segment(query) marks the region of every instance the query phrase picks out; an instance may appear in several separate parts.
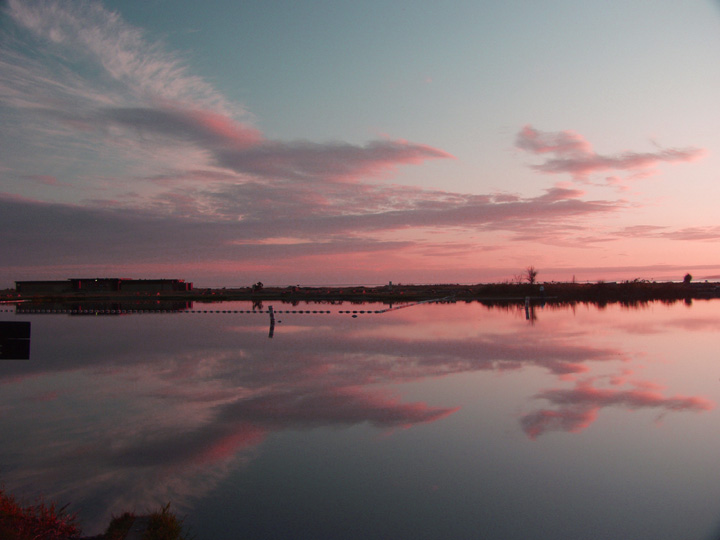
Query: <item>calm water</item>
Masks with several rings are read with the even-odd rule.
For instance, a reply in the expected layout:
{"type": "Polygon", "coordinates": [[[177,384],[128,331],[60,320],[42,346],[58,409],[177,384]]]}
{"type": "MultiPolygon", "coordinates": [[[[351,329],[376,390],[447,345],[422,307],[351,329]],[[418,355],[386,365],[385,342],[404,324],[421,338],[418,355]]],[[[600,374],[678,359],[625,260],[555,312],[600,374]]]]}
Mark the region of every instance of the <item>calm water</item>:
{"type": "MultiPolygon", "coordinates": [[[[0,361],[0,481],[8,491],[32,500],[38,493],[80,512],[85,534],[99,532],[114,512],[155,509],[169,500],[199,539],[586,539],[720,539],[720,360],[718,356],[720,300],[683,305],[654,303],[637,310],[619,307],[537,308],[528,319],[523,308],[488,308],[478,304],[426,304],[379,314],[341,314],[345,310],[379,310],[385,306],[274,306],[275,310],[320,309],[331,313],[277,313],[273,339],[269,339],[269,313],[180,313],[89,316],[0,312],[0,320],[32,322],[31,360],[0,361]]],[[[244,303],[194,307],[220,311],[250,310],[244,303]]]]}

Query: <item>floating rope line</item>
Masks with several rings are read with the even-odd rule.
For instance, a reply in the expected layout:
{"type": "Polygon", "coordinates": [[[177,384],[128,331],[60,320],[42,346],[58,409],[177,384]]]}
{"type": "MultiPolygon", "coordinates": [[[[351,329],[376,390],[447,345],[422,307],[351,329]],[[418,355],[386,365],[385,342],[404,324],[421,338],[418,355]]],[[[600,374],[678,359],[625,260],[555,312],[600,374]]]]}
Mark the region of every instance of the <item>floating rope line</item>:
{"type": "Polygon", "coordinates": [[[24,309],[20,310],[0,310],[0,312],[23,314],[151,314],[159,313],[161,314],[174,313],[197,314],[268,314],[272,312],[276,314],[330,314],[334,312],[327,310],[193,310],[179,309],[175,310],[151,309],[142,309],[106,310],[98,309],[86,310],[38,309],[24,309]]]}
{"type": "Polygon", "coordinates": [[[454,296],[449,296],[443,298],[426,300],[420,301],[413,303],[385,309],[380,311],[376,311],[375,313],[384,313],[401,309],[412,307],[423,304],[432,303],[442,302],[447,301],[454,301],[454,296]]]}

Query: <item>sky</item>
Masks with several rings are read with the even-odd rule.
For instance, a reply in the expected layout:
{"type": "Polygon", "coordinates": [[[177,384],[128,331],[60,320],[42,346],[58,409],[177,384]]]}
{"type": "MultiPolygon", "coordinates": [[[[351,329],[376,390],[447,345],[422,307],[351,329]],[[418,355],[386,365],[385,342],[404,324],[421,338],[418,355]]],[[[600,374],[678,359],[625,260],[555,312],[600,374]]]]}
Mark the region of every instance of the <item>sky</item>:
{"type": "Polygon", "coordinates": [[[720,87],[720,2],[655,0],[448,1],[332,2],[141,0],[0,0],[0,289],[20,280],[84,277],[181,278],[202,286],[381,284],[388,283],[467,283],[514,281],[531,264],[542,281],[680,280],[689,271],[695,280],[720,279],[720,225],[716,210],[720,194],[720,134],[716,102],[720,87]]]}

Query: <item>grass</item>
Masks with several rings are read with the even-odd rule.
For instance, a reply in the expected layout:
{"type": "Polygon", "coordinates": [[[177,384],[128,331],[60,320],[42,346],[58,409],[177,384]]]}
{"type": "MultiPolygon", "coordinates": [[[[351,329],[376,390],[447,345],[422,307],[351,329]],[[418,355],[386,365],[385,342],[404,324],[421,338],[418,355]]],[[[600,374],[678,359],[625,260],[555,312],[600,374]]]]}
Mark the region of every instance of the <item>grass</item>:
{"type": "Polygon", "coordinates": [[[41,500],[31,505],[22,505],[12,496],[0,489],[0,537],[4,540],[57,540],[79,536],[80,530],[76,523],[77,519],[76,515],[67,513],[64,507],[58,508],[53,504],[47,504],[41,500]]]}
{"type": "Polygon", "coordinates": [[[105,533],[105,540],[123,540],[131,527],[136,517],[133,513],[125,512],[121,516],[113,517],[105,533]]]}
{"type": "Polygon", "coordinates": [[[155,512],[151,514],[147,530],[142,540],[187,540],[182,535],[183,529],[182,522],[169,510],[170,502],[159,512],[155,512]]]}
{"type": "MultiPolygon", "coordinates": [[[[0,540],[67,540],[80,537],[81,531],[77,523],[77,515],[66,512],[66,507],[58,507],[52,503],[48,504],[41,500],[29,505],[24,505],[0,488],[0,540]]],[[[149,514],[148,526],[142,540],[188,540],[188,537],[183,535],[183,523],[170,509],[169,503],[160,510],[149,514]]],[[[102,540],[124,540],[137,516],[132,513],[126,512],[119,516],[113,517],[104,535],[102,540]]]]}
{"type": "MultiPolygon", "coordinates": [[[[158,512],[154,512],[150,514],[147,529],[141,540],[187,540],[183,533],[183,527],[182,520],[178,519],[173,512],[170,511],[170,502],[158,512]]],[[[104,536],[104,540],[123,540],[136,519],[136,514],[126,512],[120,516],[113,517],[104,536]]]]}

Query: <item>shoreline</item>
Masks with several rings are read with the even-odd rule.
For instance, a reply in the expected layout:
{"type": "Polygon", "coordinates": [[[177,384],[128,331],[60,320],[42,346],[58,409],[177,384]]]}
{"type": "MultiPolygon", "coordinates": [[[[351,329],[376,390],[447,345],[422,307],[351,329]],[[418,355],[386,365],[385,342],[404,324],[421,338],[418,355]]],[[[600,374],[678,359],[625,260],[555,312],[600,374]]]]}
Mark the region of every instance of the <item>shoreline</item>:
{"type": "Polygon", "coordinates": [[[529,296],[534,302],[541,301],[551,304],[594,303],[634,303],[654,301],[672,301],[720,298],[720,282],[687,283],[631,281],[626,282],[570,283],[511,283],[464,285],[452,284],[406,285],[399,284],[371,287],[362,286],[352,287],[266,287],[259,289],[251,287],[235,288],[199,288],[187,291],[165,291],[136,293],[110,292],[80,292],[49,294],[21,294],[14,290],[0,291],[0,303],[62,303],[99,301],[112,302],[141,302],[164,301],[193,302],[247,301],[260,302],[279,301],[285,303],[377,303],[394,304],[433,300],[460,301],[476,301],[487,304],[523,303],[529,296]]]}

